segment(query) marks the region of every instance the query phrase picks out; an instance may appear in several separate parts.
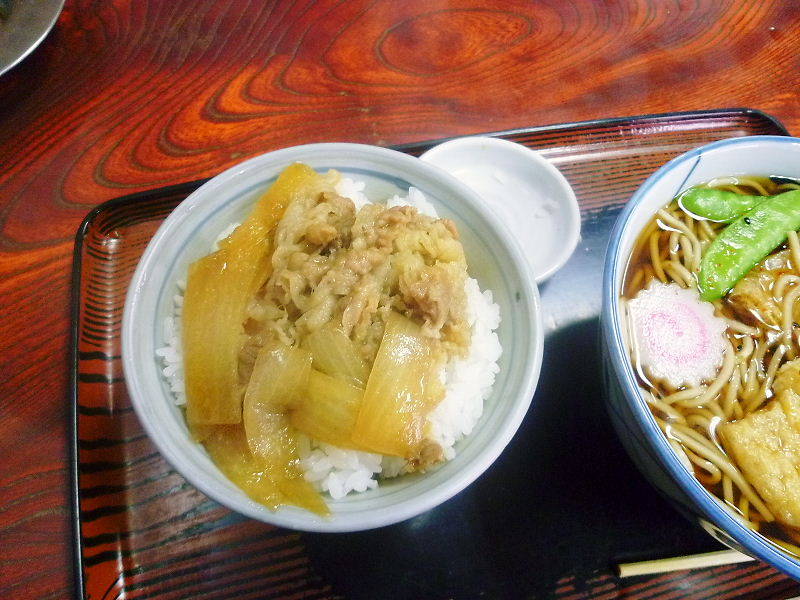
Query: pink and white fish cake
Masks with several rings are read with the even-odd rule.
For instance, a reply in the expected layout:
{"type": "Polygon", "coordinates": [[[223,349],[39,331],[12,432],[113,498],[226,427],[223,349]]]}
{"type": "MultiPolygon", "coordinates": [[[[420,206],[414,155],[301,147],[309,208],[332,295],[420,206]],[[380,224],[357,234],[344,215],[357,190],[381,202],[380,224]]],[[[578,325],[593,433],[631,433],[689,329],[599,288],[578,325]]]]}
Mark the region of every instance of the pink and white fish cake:
{"type": "Polygon", "coordinates": [[[726,321],[714,314],[714,307],[711,303],[701,300],[696,290],[683,288],[674,283],[666,284],[654,280],[648,287],[640,291],[636,297],[628,302],[628,308],[633,355],[638,357],[639,365],[649,377],[667,382],[675,388],[683,386],[696,386],[715,377],[723,361],[727,344],[724,335],[727,325],[726,321]]]}

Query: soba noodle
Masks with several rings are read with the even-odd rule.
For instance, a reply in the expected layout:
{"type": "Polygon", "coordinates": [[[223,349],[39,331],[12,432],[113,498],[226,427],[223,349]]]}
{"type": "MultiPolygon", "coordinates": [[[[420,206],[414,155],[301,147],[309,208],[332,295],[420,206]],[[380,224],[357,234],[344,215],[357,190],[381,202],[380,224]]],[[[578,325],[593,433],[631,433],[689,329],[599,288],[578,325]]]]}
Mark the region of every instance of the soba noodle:
{"type": "MultiPolygon", "coordinates": [[[[773,396],[772,386],[779,367],[799,355],[797,324],[793,320],[794,305],[800,298],[800,240],[795,232],[791,232],[785,245],[777,250],[788,249],[792,272],[781,276],[770,291],[782,312],[779,326],[768,326],[760,321],[756,326],[740,322],[724,299],[714,302],[715,313],[727,322],[727,343],[723,363],[715,379],[698,386],[674,389],[667,383],[650,381],[639,365],[635,365],[645,397],[658,424],[683,462],[691,466],[698,480],[720,499],[728,508],[787,551],[800,555],[800,549],[792,541],[800,541],[800,535],[776,525],[774,515],[745,478],[718,438],[717,429],[721,424],[739,419],[764,406],[773,396]]],[[[676,199],[659,211],[643,231],[634,248],[625,278],[624,298],[630,300],[655,279],[665,283],[675,283],[684,288],[695,288],[703,251],[726,225],[701,219],[684,211],[676,199]]],[[[727,177],[713,180],[708,185],[741,194],[756,195],[772,195],[800,187],[797,183],[758,177],[727,177]]]]}

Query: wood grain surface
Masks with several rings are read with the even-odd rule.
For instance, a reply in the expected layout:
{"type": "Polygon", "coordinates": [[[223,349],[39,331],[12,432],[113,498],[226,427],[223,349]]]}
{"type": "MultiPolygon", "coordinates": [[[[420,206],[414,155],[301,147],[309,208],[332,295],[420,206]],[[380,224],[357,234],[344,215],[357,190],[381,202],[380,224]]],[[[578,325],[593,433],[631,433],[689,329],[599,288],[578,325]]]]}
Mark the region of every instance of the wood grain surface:
{"type": "Polygon", "coordinates": [[[100,202],[123,194],[212,175],[247,157],[276,148],[313,141],[355,141],[386,145],[462,134],[615,116],[732,106],[760,108],[781,119],[792,133],[800,128],[798,100],[800,12],[795,1],[519,0],[372,0],[268,1],[262,0],[69,0],[51,35],[21,64],[0,79],[0,394],[0,457],[0,598],[63,598],[71,594],[68,462],[68,367],[70,266],[73,234],[86,213],[100,202]]]}

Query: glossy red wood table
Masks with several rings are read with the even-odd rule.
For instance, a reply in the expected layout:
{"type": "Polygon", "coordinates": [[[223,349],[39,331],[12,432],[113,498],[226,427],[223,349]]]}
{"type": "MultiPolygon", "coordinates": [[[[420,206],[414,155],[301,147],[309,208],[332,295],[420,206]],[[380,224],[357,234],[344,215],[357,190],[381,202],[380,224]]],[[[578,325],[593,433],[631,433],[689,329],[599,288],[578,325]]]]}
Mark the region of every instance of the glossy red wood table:
{"type": "Polygon", "coordinates": [[[289,2],[188,0],[68,1],[54,31],[30,57],[0,79],[0,338],[2,350],[0,432],[0,598],[62,598],[72,593],[68,460],[68,370],[70,266],[73,236],[85,214],[104,199],[209,176],[249,156],[288,145],[316,141],[352,141],[388,145],[479,132],[626,115],[749,105],[774,115],[793,133],[799,128],[797,43],[800,39],[800,11],[794,2],[630,1],[348,1],[289,2]]]}

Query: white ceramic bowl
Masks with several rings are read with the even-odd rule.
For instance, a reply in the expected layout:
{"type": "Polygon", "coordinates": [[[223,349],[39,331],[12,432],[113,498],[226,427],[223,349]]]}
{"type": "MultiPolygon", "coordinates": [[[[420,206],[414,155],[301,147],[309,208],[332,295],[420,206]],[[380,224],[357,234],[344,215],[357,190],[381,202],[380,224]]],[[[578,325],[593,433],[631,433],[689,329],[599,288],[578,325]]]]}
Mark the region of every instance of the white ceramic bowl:
{"type": "Polygon", "coordinates": [[[624,274],[634,244],[641,231],[657,211],[683,190],[716,177],[731,175],[774,175],[800,179],[800,139],[775,136],[753,136],[716,142],[681,155],[660,168],[638,189],[619,217],[611,235],[605,263],[601,320],[609,409],[612,422],[630,455],[649,479],[686,514],[691,515],[705,530],[725,544],[771,564],[795,578],[800,578],[800,560],[789,555],[749,528],[721,504],[682,464],[655,421],[639,389],[621,327],[622,319],[619,302],[624,274]]]}
{"type": "Polygon", "coordinates": [[[392,150],[356,144],[315,144],[276,151],[249,160],[215,177],[192,194],[165,220],[145,251],[130,284],[123,317],[122,341],[125,375],[132,402],[142,424],[165,458],[188,480],[213,499],[244,515],[280,526],[309,531],[352,531],[373,528],[404,520],[440,504],[467,486],[491,465],[515,433],[532,400],[542,360],[543,334],[538,292],[521,251],[511,235],[472,191],[445,173],[417,159],[392,150]],[[498,333],[503,349],[499,373],[481,419],[472,434],[456,445],[457,456],[432,472],[386,480],[377,489],[328,502],[333,515],[326,519],[295,507],[284,507],[274,512],[250,499],[217,469],[202,446],[190,440],[181,410],[175,405],[161,374],[155,351],[164,344],[162,322],[170,314],[177,281],[185,278],[188,264],[207,253],[216,237],[229,224],[243,220],[253,203],[286,166],[300,160],[319,170],[334,168],[351,177],[367,182],[366,194],[374,200],[387,198],[412,186],[421,190],[443,216],[456,221],[468,260],[470,274],[485,288],[491,289],[503,317],[498,333]]]}
{"type": "Polygon", "coordinates": [[[574,192],[566,179],[557,168],[535,151],[523,145],[500,138],[477,136],[452,139],[426,151],[420,158],[445,170],[477,192],[488,206],[509,229],[522,246],[538,283],[547,279],[562,267],[572,254],[579,240],[581,221],[578,203],[574,192]]]}

